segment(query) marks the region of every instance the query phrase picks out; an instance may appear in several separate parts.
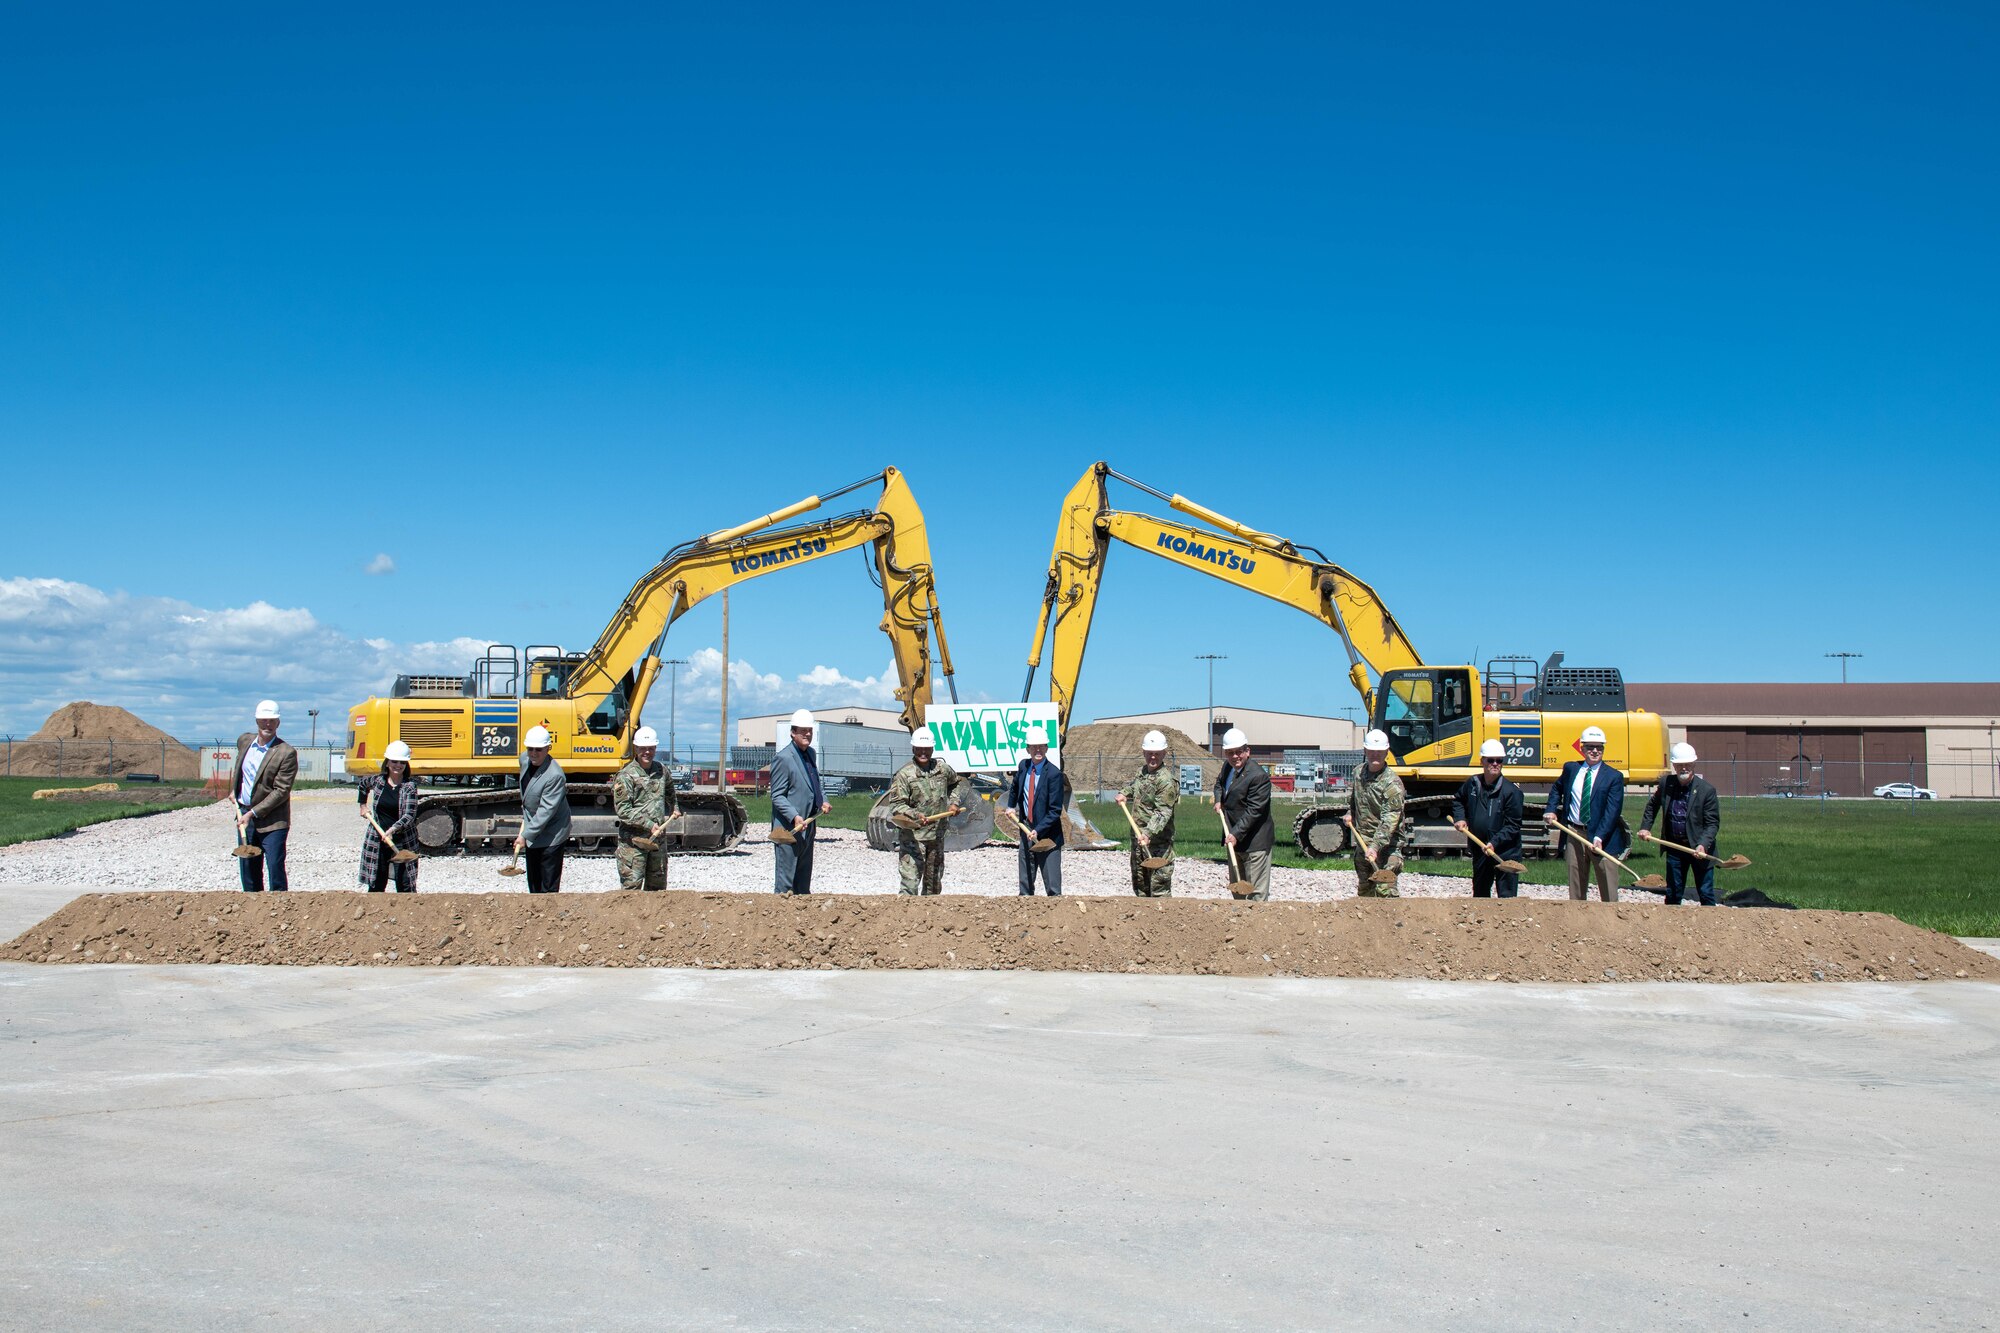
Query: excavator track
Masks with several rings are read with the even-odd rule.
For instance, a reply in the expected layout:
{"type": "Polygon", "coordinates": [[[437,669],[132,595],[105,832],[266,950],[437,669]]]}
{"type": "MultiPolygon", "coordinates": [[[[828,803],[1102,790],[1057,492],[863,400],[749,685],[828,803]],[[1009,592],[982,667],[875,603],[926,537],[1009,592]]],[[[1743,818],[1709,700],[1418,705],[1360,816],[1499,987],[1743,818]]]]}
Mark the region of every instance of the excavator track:
{"type": "MultiPolygon", "coordinates": [[[[429,790],[420,797],[416,819],[417,849],[427,857],[471,852],[510,852],[521,825],[519,788],[462,788],[429,790]]],[[[675,797],[684,816],[685,832],[670,832],[660,840],[664,851],[674,855],[720,855],[737,848],[749,822],[744,804],[732,794],[711,792],[678,792],[675,797]]],[[[608,855],[616,851],[617,831],[609,783],[571,781],[567,787],[571,809],[571,837],[563,850],[571,855],[608,855]]]]}
{"type": "MultiPolygon", "coordinates": [[[[1471,844],[1451,825],[1452,794],[1432,792],[1407,796],[1404,817],[1412,825],[1408,841],[1402,849],[1406,857],[1447,857],[1471,855],[1471,844]]],[[[1309,805],[1295,817],[1293,829],[1294,844],[1302,856],[1329,859],[1350,852],[1350,834],[1341,820],[1351,807],[1344,793],[1331,800],[1309,805]]],[[[1524,812],[1522,837],[1525,858],[1548,858],[1557,855],[1557,841],[1537,816],[1537,798],[1531,795],[1524,812]]]]}

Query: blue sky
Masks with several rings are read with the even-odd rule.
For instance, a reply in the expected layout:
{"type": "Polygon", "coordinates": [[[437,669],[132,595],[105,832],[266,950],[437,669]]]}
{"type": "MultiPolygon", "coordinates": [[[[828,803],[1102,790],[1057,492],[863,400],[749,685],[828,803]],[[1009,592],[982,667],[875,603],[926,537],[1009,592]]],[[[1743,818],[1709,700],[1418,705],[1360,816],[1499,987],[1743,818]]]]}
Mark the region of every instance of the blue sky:
{"type": "MultiPolygon", "coordinates": [[[[631,582],[673,543],[895,463],[926,506],[962,690],[1016,697],[1059,496],[1094,459],[1324,551],[1376,586],[1430,659],[1554,651],[1647,679],[1837,679],[1826,650],[1862,651],[1856,679],[1990,679],[2000,320],[1995,14],[1977,6],[1605,7],[1073,6],[942,14],[936,6],[192,9],[77,5],[12,12],[0,63],[0,415],[13,503],[0,545],[0,727],[22,735],[72,697],[122,703],[186,736],[233,731],[256,696],[338,712],[403,664],[442,668],[487,639],[588,644],[631,582]]],[[[1332,636],[1305,618],[1126,551],[1115,552],[1079,701],[1080,717],[1200,702],[1203,652],[1223,652],[1217,695],[1244,706],[1332,712],[1353,702],[1332,636]]],[[[772,708],[885,694],[879,607],[854,558],[757,581],[733,601],[738,700],[772,708]]],[[[683,687],[685,738],[713,696],[720,617],[712,605],[681,621],[671,647],[708,665],[683,687]]]]}

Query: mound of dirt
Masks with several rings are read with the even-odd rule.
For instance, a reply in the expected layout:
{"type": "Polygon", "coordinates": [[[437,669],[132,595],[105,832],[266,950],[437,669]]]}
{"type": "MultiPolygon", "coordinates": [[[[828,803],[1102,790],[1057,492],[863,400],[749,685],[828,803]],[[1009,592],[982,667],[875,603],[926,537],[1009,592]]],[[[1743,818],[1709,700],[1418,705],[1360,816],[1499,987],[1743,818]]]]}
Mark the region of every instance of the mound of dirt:
{"type": "Polygon", "coordinates": [[[1652,904],[1582,904],[1527,900],[1379,900],[1315,904],[1017,898],[791,897],[670,891],[531,897],[516,894],[356,895],[341,893],[125,893],[82,896],[1,948],[0,959],[27,962],[615,966],[754,968],[1017,969],[1248,976],[1323,976],[1565,982],[2000,979],[2000,961],[1879,913],[1674,909],[1652,904]]]}
{"type": "Polygon", "coordinates": [[[1086,795],[1096,791],[1122,788],[1139,771],[1143,762],[1139,745],[1149,730],[1161,729],[1168,743],[1167,768],[1177,774],[1179,764],[1201,764],[1204,789],[1212,788],[1223,761],[1207,753],[1199,743],[1180,730],[1136,724],[1093,723],[1072,728],[1064,735],[1060,762],[1073,790],[1086,795]]]}
{"type": "Polygon", "coordinates": [[[175,738],[123,708],[79,701],[58,708],[29,739],[12,743],[9,772],[17,776],[116,776],[128,772],[150,772],[169,779],[191,779],[199,776],[199,756],[175,738]]]}

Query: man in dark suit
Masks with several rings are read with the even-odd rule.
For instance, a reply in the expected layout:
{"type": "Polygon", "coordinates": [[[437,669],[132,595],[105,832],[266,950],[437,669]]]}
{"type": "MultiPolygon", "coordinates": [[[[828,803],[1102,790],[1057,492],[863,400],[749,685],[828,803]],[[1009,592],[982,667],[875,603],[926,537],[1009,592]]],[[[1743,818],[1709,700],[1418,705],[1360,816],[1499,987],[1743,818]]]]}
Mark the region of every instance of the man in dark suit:
{"type": "Polygon", "coordinates": [[[1692,855],[1665,848],[1667,891],[1664,902],[1673,906],[1682,903],[1689,871],[1694,873],[1700,905],[1716,906],[1714,883],[1716,846],[1719,833],[1719,799],[1716,789],[1693,771],[1698,756],[1692,746],[1684,742],[1673,746],[1669,757],[1673,772],[1658,785],[1643,811],[1638,838],[1653,841],[1651,828],[1656,812],[1665,813],[1664,838],[1695,850],[1692,855]]]}
{"type": "Polygon", "coordinates": [[[237,805],[238,840],[258,846],[264,854],[238,860],[242,890],[249,892],[263,891],[267,874],[271,891],[287,891],[286,848],[289,826],[289,800],[298,772],[297,750],[279,737],[280,711],[275,700],[260,701],[254,715],[256,730],[239,736],[231,786],[237,805]]]}
{"type": "Polygon", "coordinates": [[[1602,762],[1607,738],[1599,726],[1586,727],[1578,743],[1584,759],[1566,763],[1549,795],[1544,814],[1545,823],[1584,831],[1587,846],[1572,832],[1564,837],[1570,895],[1574,901],[1587,901],[1589,880],[1594,877],[1603,902],[1619,901],[1618,868],[1596,851],[1607,851],[1613,856],[1622,856],[1630,842],[1621,812],[1626,780],[1621,772],[1602,762]]]}
{"type": "Polygon", "coordinates": [[[1453,822],[1460,832],[1468,832],[1490,845],[1493,855],[1473,848],[1473,897],[1517,898],[1519,874],[1500,870],[1497,860],[1518,860],[1522,849],[1521,829],[1524,806],[1524,792],[1504,775],[1505,747],[1500,741],[1489,739],[1481,747],[1482,772],[1466,780],[1453,800],[1453,822]]]}
{"type": "Polygon", "coordinates": [[[1225,842],[1233,847],[1242,877],[1255,887],[1250,899],[1262,901],[1269,898],[1271,863],[1275,840],[1271,803],[1271,784],[1267,770],[1250,758],[1250,744],[1246,734],[1237,728],[1229,728],[1223,738],[1225,763],[1215,785],[1215,806],[1222,820],[1225,842]]]}
{"type": "Polygon", "coordinates": [[[1020,762],[1009,786],[1006,801],[1008,808],[1018,815],[1023,829],[1019,839],[1019,895],[1034,896],[1036,878],[1039,874],[1047,896],[1061,896],[1061,853],[1064,842],[1063,815],[1068,799],[1066,780],[1059,768],[1047,759],[1047,743],[1027,742],[1028,757],[1020,762]],[[1044,842],[1053,844],[1040,852],[1034,848],[1044,842]]]}
{"type": "Polygon", "coordinates": [[[774,843],[774,891],[779,894],[810,894],[816,824],[806,822],[830,811],[830,803],[825,797],[812,743],[816,724],[811,712],[801,707],[790,718],[789,742],[778,745],[771,765],[770,794],[773,825],[781,824],[795,835],[794,843],[774,843]]]}

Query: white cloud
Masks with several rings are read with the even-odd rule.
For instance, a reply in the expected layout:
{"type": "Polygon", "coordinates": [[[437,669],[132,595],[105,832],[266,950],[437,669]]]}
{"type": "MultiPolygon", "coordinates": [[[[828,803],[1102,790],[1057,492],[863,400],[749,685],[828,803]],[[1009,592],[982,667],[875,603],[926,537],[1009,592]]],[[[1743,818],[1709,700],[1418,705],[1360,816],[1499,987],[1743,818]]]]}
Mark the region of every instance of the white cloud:
{"type": "Polygon", "coordinates": [[[396,564],[392,557],[386,553],[378,553],[364,566],[364,572],[369,575],[376,576],[392,574],[396,572],[396,564]]]}
{"type": "MultiPolygon", "coordinates": [[[[463,674],[489,644],[476,636],[414,643],[355,637],[320,622],[306,608],[282,608],[260,601],[238,608],[201,608],[176,599],[112,593],[61,579],[0,578],[0,731],[26,736],[60,705],[82,699],[122,706],[186,740],[202,741],[241,730],[247,710],[260,697],[275,697],[285,711],[289,735],[312,706],[321,709],[321,739],[344,732],[342,709],[389,688],[398,673],[463,674]]],[[[797,675],[761,671],[739,658],[729,666],[731,717],[847,704],[896,709],[893,658],[877,674],[855,676],[821,663],[797,675]]],[[[722,655],[712,647],[691,651],[679,677],[677,727],[681,741],[714,741],[719,714],[722,655]]],[[[645,721],[662,729],[667,726],[669,683],[661,678],[649,699],[645,721]]]]}
{"type": "Polygon", "coordinates": [[[259,600],[240,608],[204,609],[179,600],[113,593],[61,579],[0,578],[0,676],[8,687],[0,699],[0,729],[25,736],[62,703],[85,699],[124,707],[185,739],[198,740],[237,731],[247,708],[261,697],[276,697],[290,719],[303,719],[308,706],[322,709],[323,732],[342,728],[336,715],[348,705],[389,687],[398,672],[464,673],[488,641],[469,637],[407,644],[353,638],[321,622],[306,608],[280,608],[259,600]]]}

